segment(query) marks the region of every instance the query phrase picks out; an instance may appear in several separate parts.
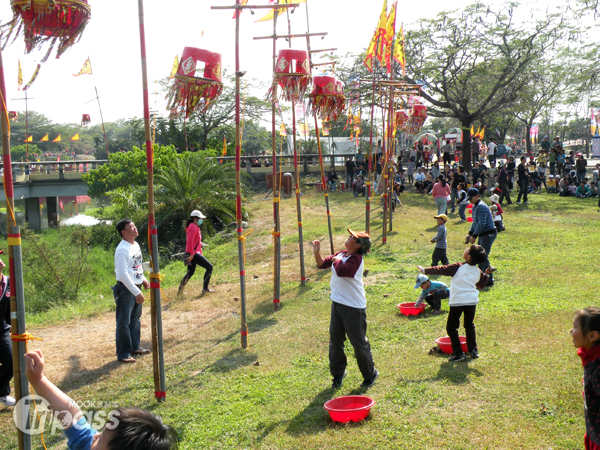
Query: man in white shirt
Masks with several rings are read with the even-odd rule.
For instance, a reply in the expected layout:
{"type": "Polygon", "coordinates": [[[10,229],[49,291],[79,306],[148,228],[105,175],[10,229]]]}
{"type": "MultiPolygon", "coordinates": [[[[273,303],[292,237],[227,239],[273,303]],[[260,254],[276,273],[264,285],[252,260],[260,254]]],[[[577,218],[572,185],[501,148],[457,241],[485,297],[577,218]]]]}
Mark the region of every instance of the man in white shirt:
{"type": "Polygon", "coordinates": [[[122,239],[115,252],[115,271],[117,282],[112,288],[116,306],[116,341],[117,357],[120,362],[127,363],[137,362],[133,356],[150,353],[150,350],[139,347],[142,306],[144,299],[141,288],[148,289],[150,284],[143,274],[141,249],[135,239],[138,235],[138,231],[134,223],[129,219],[122,219],[117,223],[116,228],[122,239]]]}
{"type": "Polygon", "coordinates": [[[494,138],[492,138],[490,142],[488,144],[488,160],[490,164],[496,162],[496,155],[497,145],[494,138]]]}

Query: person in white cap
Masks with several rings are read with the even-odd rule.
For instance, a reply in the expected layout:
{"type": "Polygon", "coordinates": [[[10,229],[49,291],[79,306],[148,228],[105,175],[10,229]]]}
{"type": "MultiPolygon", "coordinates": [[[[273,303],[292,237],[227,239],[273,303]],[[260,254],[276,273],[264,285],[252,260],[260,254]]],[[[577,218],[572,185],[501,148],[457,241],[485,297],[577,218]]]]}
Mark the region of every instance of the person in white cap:
{"type": "Polygon", "coordinates": [[[184,261],[188,269],[186,274],[181,281],[179,286],[178,295],[182,295],[185,287],[195,272],[197,264],[205,269],[202,293],[215,292],[209,288],[209,284],[213,269],[212,264],[203,256],[202,249],[203,246],[200,226],[206,217],[198,209],[191,212],[186,225],[186,242],[185,257],[184,261]]]}

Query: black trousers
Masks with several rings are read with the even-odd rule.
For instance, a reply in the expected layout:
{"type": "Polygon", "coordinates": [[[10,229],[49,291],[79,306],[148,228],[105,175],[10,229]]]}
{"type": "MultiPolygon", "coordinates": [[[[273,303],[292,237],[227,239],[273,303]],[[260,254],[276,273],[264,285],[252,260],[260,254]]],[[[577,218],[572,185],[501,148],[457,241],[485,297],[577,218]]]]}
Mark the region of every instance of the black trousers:
{"type": "Polygon", "coordinates": [[[441,300],[449,297],[449,290],[445,289],[436,289],[428,294],[425,298],[424,301],[429,305],[435,310],[441,310],[441,300]]]}
{"type": "Polygon", "coordinates": [[[527,202],[528,188],[529,184],[528,180],[519,180],[518,182],[520,189],[517,200],[517,202],[521,202],[521,197],[523,197],[524,201],[527,202]]]}
{"type": "Polygon", "coordinates": [[[353,308],[336,302],[332,302],[331,311],[329,353],[330,372],[333,378],[342,378],[347,365],[347,359],[344,350],[344,343],[347,336],[354,349],[355,356],[360,370],[364,380],[370,380],[374,375],[375,369],[370,344],[366,336],[367,327],[366,314],[366,309],[353,308]]]}
{"type": "Polygon", "coordinates": [[[510,206],[512,203],[509,192],[509,187],[507,183],[500,183],[499,186],[502,192],[499,198],[499,204],[503,204],[502,203],[505,198],[510,206]]]}
{"type": "Polygon", "coordinates": [[[447,256],[447,249],[441,248],[439,248],[435,247],[432,256],[432,267],[433,267],[437,266],[439,261],[441,261],[443,265],[448,265],[449,263],[447,256]]]}
{"type": "Polygon", "coordinates": [[[4,397],[10,395],[10,387],[9,383],[13,376],[12,342],[10,338],[10,328],[0,332],[0,397],[4,397]]]}
{"type": "Polygon", "coordinates": [[[181,282],[180,287],[185,286],[189,280],[194,275],[197,265],[201,266],[202,268],[206,269],[204,276],[203,289],[208,291],[208,288],[213,269],[212,265],[202,254],[196,253],[193,258],[189,266],[186,274],[183,278],[181,282]]]}
{"type": "Polygon", "coordinates": [[[460,323],[460,317],[464,314],[463,324],[465,329],[468,350],[471,351],[477,349],[475,326],[473,322],[476,311],[476,305],[469,305],[465,306],[450,306],[450,308],[446,328],[447,333],[450,338],[454,355],[462,353],[458,330],[460,323]]]}

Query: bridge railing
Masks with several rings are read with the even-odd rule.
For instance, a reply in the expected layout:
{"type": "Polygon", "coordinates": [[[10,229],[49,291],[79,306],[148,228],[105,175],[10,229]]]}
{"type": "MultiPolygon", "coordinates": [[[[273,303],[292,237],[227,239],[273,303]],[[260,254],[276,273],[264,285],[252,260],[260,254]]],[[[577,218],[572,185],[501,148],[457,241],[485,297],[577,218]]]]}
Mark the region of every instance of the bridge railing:
{"type": "MultiPolygon", "coordinates": [[[[81,181],[81,175],[90,171],[107,162],[106,160],[77,160],[73,161],[44,161],[36,162],[12,162],[13,180],[14,183],[25,183],[31,181],[81,181]]],[[[0,185],[4,179],[0,176],[0,185]]],[[[0,173],[3,173],[3,168],[0,168],[0,173]]]]}

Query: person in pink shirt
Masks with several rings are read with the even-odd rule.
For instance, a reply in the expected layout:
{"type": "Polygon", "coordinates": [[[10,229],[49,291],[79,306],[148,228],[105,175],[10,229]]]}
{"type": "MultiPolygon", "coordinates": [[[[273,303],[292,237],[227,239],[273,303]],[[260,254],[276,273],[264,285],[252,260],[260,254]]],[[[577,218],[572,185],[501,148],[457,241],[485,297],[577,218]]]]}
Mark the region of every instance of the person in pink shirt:
{"type": "Polygon", "coordinates": [[[450,194],[450,187],[447,183],[444,176],[440,174],[438,177],[438,182],[435,183],[431,192],[438,210],[437,211],[437,215],[446,214],[447,209],[448,197],[450,194]]]}
{"type": "Polygon", "coordinates": [[[213,269],[212,264],[203,256],[202,249],[203,245],[200,227],[205,217],[198,209],[191,212],[186,225],[186,247],[184,261],[188,269],[186,274],[181,281],[179,286],[178,295],[182,295],[185,287],[195,272],[197,264],[205,269],[202,293],[209,293],[215,291],[208,288],[213,269]]]}

